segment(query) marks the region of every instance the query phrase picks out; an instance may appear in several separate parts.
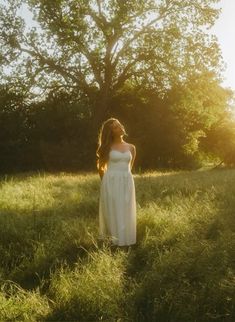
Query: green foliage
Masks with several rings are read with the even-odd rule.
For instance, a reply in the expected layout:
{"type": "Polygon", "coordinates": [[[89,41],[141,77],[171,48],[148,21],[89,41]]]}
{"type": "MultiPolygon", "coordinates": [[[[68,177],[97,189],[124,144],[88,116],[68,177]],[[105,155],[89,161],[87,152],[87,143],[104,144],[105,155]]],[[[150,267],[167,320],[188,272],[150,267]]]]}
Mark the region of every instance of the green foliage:
{"type": "Polygon", "coordinates": [[[40,166],[47,170],[66,169],[82,169],[91,167],[92,158],[91,151],[88,147],[92,148],[91,135],[90,131],[91,125],[91,112],[86,101],[76,100],[72,97],[64,92],[54,94],[52,92],[45,101],[32,105],[27,117],[28,125],[28,138],[29,146],[31,146],[40,157],[41,162],[40,166]]]}
{"type": "Polygon", "coordinates": [[[210,151],[219,158],[221,162],[225,165],[234,167],[235,163],[235,125],[232,119],[232,115],[228,114],[230,115],[225,115],[223,119],[213,125],[213,126],[207,133],[207,137],[201,142],[202,148],[206,151],[210,151]]]}
{"type": "MultiPolygon", "coordinates": [[[[209,73],[203,73],[203,74],[191,76],[187,81],[179,86],[174,87],[168,94],[168,103],[178,126],[178,131],[176,131],[183,141],[181,141],[180,145],[184,155],[188,155],[197,160],[197,154],[198,156],[202,150],[200,144],[202,140],[206,140],[207,134],[210,132],[211,128],[215,128],[221,121],[221,119],[228,119],[229,104],[232,97],[232,91],[222,88],[214,75],[209,73]]],[[[212,152],[213,147],[208,146],[208,153],[212,152]]],[[[230,114],[230,120],[231,126],[234,122],[230,114]]],[[[224,127],[229,130],[230,124],[224,127]]],[[[215,154],[218,156],[219,153],[215,154]]]]}
{"type": "Polygon", "coordinates": [[[59,170],[94,169],[97,130],[104,118],[111,116],[119,117],[129,130],[131,139],[138,149],[136,167],[156,169],[156,167],[185,168],[197,168],[203,164],[205,154],[221,158],[226,164],[234,165],[234,155],[234,140],[227,114],[231,93],[220,85],[221,60],[220,51],[215,37],[207,35],[205,27],[211,27],[218,17],[217,0],[198,1],[130,1],[108,0],[77,1],[13,0],[0,7],[0,34],[3,83],[1,92],[0,123],[4,125],[0,150],[1,154],[0,171],[34,169],[59,170]],[[23,19],[17,16],[17,11],[21,5],[27,5],[39,25],[25,33],[23,19]],[[230,137],[226,147],[218,142],[217,147],[208,145],[213,136],[230,137]],[[13,105],[4,98],[8,95],[12,95],[13,105]],[[223,120],[223,130],[216,126],[223,120]],[[4,66],[9,68],[9,74],[4,73],[4,66]],[[23,95],[19,94],[21,88],[23,95]]]}
{"type": "MultiPolygon", "coordinates": [[[[130,82],[117,92],[110,102],[113,112],[110,116],[118,117],[128,129],[128,140],[136,145],[138,151],[135,163],[136,169],[140,167],[144,169],[169,168],[197,168],[207,161],[208,157],[213,155],[212,159],[220,158],[228,165],[234,165],[234,157],[232,152],[234,148],[233,130],[234,122],[229,110],[232,93],[219,85],[218,81],[213,75],[205,73],[192,77],[186,82],[174,86],[163,98],[153,90],[144,88],[138,88],[130,82]]],[[[44,101],[35,103],[29,106],[24,103],[22,96],[9,89],[2,87],[0,121],[2,125],[1,140],[1,172],[32,169],[61,170],[94,169],[95,163],[95,154],[97,133],[92,130],[92,107],[86,98],[77,99],[75,94],[69,94],[62,90],[56,93],[52,91],[44,101]]]]}
{"type": "Polygon", "coordinates": [[[8,86],[0,86],[0,129],[1,127],[0,136],[0,152],[1,158],[0,167],[0,171],[11,168],[10,169],[14,168],[15,160],[18,159],[18,163],[22,165],[22,147],[26,142],[26,119],[25,112],[24,95],[21,94],[14,91],[8,86]]]}
{"type": "Polygon", "coordinates": [[[203,26],[212,26],[218,17],[219,11],[216,7],[217,0],[198,1],[156,1],[152,0],[138,1],[122,1],[116,0],[94,1],[65,1],[25,0],[20,2],[13,0],[10,4],[1,6],[0,14],[1,20],[1,31],[0,36],[2,56],[7,64],[13,69],[10,78],[18,78],[33,94],[35,86],[47,91],[52,88],[57,89],[61,86],[69,90],[76,88],[78,93],[84,93],[99,106],[99,112],[104,116],[103,104],[109,109],[108,100],[129,80],[164,93],[176,81],[187,78],[192,72],[199,72],[205,69],[213,70],[217,72],[220,68],[219,48],[215,39],[207,34],[203,26]],[[17,16],[17,7],[25,4],[32,11],[39,26],[24,33],[24,24],[23,19],[17,16]]]}
{"type": "Polygon", "coordinates": [[[91,167],[92,158],[91,151],[88,147],[92,148],[92,134],[90,130],[91,124],[91,111],[88,107],[87,100],[75,100],[73,96],[62,91],[55,94],[52,91],[45,101],[32,104],[29,106],[25,103],[23,95],[13,91],[5,86],[0,87],[0,124],[1,128],[0,139],[0,171],[14,171],[33,170],[43,168],[48,170],[65,169],[82,169],[91,167]],[[84,137],[88,137],[85,142],[84,137]]]}
{"type": "Polygon", "coordinates": [[[112,102],[113,110],[113,115],[119,118],[127,127],[132,141],[138,149],[136,167],[140,166],[146,169],[155,169],[159,167],[184,168],[197,168],[203,165],[209,155],[213,153],[214,157],[218,157],[224,153],[228,157],[234,147],[231,133],[234,126],[234,121],[229,110],[232,97],[232,92],[221,87],[215,75],[207,73],[191,75],[191,78],[181,84],[177,84],[169,90],[164,98],[162,98],[152,90],[147,90],[143,88],[138,89],[130,83],[125,85],[117,94],[112,102]],[[226,120],[223,127],[227,134],[228,149],[224,144],[220,144],[220,150],[214,148],[212,140],[210,138],[213,134],[212,130],[219,135],[219,125],[222,119],[226,120]]]}

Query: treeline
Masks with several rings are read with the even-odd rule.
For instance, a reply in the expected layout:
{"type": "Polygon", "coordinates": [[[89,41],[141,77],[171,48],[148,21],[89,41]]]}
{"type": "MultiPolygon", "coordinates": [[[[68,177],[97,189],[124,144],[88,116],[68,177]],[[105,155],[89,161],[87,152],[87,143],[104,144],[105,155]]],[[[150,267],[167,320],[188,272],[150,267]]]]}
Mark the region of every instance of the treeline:
{"type": "MultiPolygon", "coordinates": [[[[129,137],[123,137],[126,141],[135,144],[137,151],[135,170],[144,169],[169,168],[196,168],[209,161],[218,164],[222,162],[230,166],[235,164],[235,124],[230,107],[233,96],[232,92],[221,87],[215,76],[209,72],[202,75],[192,77],[186,81],[174,86],[162,97],[154,90],[133,86],[129,81],[112,99],[110,116],[119,118],[126,128],[129,137]]],[[[92,125],[94,108],[84,99],[76,99],[76,95],[69,94],[64,90],[51,93],[41,102],[27,104],[26,98],[21,94],[15,92],[6,86],[1,86],[0,93],[0,172],[44,169],[49,171],[66,170],[95,170],[95,153],[97,145],[97,132],[94,132],[92,125]]]]}
{"type": "Polygon", "coordinates": [[[221,52],[216,38],[208,32],[218,18],[220,11],[214,0],[176,1],[157,1],[153,0],[121,1],[115,0],[65,1],[24,0],[5,2],[0,7],[0,172],[42,169],[49,170],[94,170],[96,162],[97,135],[102,122],[110,116],[119,118],[125,126],[128,133],[126,141],[134,143],[137,149],[137,156],[134,170],[164,168],[196,168],[206,161],[235,165],[235,138],[234,119],[232,115],[233,93],[221,86],[220,82],[223,66],[221,52]],[[34,26],[29,26],[19,12],[21,5],[33,15],[34,26]]]}

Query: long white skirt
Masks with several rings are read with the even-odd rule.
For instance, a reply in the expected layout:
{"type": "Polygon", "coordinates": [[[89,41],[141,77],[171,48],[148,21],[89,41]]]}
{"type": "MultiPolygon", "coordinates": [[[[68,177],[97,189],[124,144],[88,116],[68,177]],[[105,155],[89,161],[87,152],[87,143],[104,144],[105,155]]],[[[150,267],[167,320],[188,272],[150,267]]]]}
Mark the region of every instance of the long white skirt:
{"type": "Polygon", "coordinates": [[[136,209],[135,186],[132,173],[128,171],[106,171],[101,182],[99,204],[99,234],[101,239],[105,239],[105,237],[110,237],[113,244],[118,246],[131,245],[136,243],[136,209]]]}

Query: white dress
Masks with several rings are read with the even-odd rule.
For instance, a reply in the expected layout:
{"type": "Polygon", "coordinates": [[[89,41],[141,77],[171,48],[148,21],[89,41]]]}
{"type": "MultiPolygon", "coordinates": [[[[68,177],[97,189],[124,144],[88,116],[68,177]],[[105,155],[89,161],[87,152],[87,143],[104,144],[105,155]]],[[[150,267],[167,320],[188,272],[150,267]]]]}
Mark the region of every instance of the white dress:
{"type": "Polygon", "coordinates": [[[135,186],[133,176],[131,172],[130,165],[132,155],[130,150],[123,152],[116,150],[111,150],[109,153],[109,159],[107,163],[107,169],[102,178],[100,187],[99,210],[99,237],[102,239],[109,237],[114,245],[121,246],[135,244],[136,242],[136,209],[135,186]]]}

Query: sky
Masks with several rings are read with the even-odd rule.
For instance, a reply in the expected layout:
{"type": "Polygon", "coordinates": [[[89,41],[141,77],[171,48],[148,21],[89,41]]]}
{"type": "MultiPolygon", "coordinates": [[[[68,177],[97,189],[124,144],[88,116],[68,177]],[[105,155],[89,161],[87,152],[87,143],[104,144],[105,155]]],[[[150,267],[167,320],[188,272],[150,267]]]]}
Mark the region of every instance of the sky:
{"type": "Polygon", "coordinates": [[[210,31],[217,36],[222,52],[223,59],[227,67],[224,73],[224,80],[223,85],[227,87],[231,87],[231,89],[235,90],[235,0],[221,0],[220,5],[222,11],[219,18],[216,22],[214,26],[210,31]]]}
{"type": "MultiPolygon", "coordinates": [[[[222,10],[219,18],[214,25],[210,31],[217,36],[220,47],[221,47],[223,59],[225,63],[226,68],[224,72],[224,77],[223,86],[228,87],[235,91],[235,30],[235,0],[220,0],[219,6],[222,10]]],[[[29,26],[35,25],[34,21],[33,23],[31,12],[30,14],[25,6],[20,11],[20,13],[25,19],[29,26]]],[[[1,3],[4,0],[0,0],[1,3]]]]}

